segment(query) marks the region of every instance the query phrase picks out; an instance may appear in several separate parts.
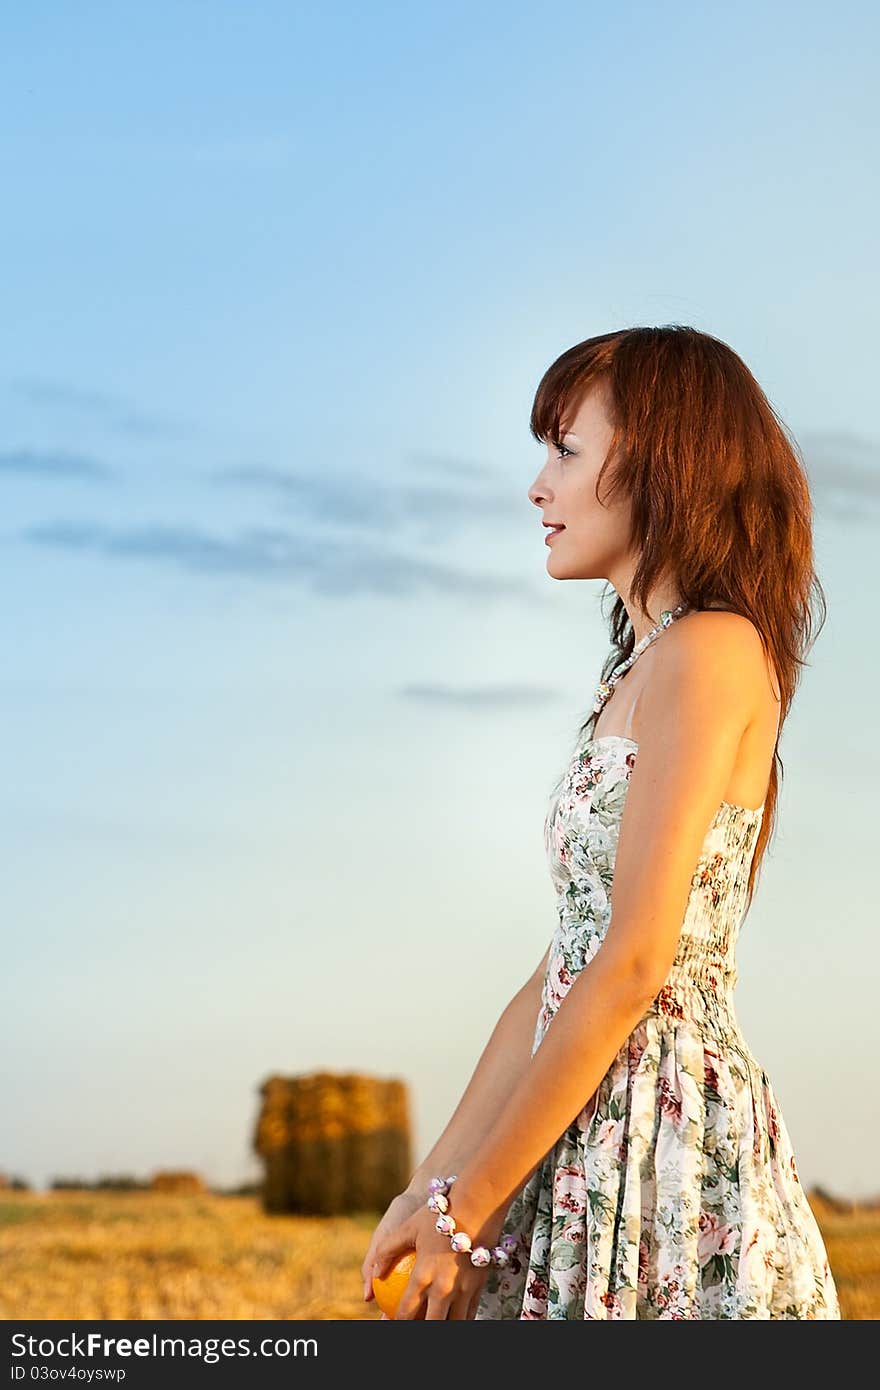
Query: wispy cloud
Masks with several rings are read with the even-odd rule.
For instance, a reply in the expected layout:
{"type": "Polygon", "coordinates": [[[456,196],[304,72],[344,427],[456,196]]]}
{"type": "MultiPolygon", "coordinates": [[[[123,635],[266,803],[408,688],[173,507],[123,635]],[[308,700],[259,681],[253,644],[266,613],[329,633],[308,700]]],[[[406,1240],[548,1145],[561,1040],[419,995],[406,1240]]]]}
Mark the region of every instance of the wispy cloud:
{"type": "Polygon", "coordinates": [[[875,521],[877,514],[876,509],[880,504],[880,443],[849,432],[821,433],[804,434],[799,440],[812,490],[819,508],[831,515],[852,520],[875,521]]]}
{"type": "Polygon", "coordinates": [[[186,437],[194,432],[191,425],[156,412],[148,411],[113,393],[79,387],[53,380],[34,378],[13,380],[10,386],[15,394],[39,406],[68,414],[97,419],[107,428],[121,434],[142,437],[186,437]]]}
{"type": "Polygon", "coordinates": [[[397,692],[405,699],[472,709],[524,707],[535,707],[557,702],[562,698],[561,693],[548,688],[521,684],[504,684],[482,687],[455,687],[427,684],[408,684],[397,692]]]}
{"type": "Polygon", "coordinates": [[[343,525],[369,531],[405,524],[438,541],[467,526],[486,528],[527,514],[529,504],[523,487],[520,494],[476,465],[450,463],[441,482],[379,479],[358,475],[334,477],[272,467],[250,466],[212,471],[210,478],[221,486],[236,486],[267,494],[286,509],[311,522],[328,525],[343,525]],[[449,472],[457,474],[456,480],[449,480],[449,472]]]}
{"type": "Polygon", "coordinates": [[[417,451],[410,456],[415,466],[436,471],[445,477],[453,474],[459,477],[479,480],[488,478],[497,479],[497,472],[483,460],[462,458],[446,453],[432,453],[428,451],[417,451]]]}
{"type": "Polygon", "coordinates": [[[155,525],[130,528],[113,528],[97,523],[62,521],[30,525],[18,534],[34,545],[97,554],[116,561],[145,561],[203,575],[235,575],[281,583],[300,583],[325,596],[379,595],[404,598],[426,593],[486,601],[514,598],[519,602],[545,602],[540,592],[526,581],[466,571],[460,567],[350,541],[307,537],[273,528],[249,528],[229,538],[192,527],[155,525]]]}
{"type": "Polygon", "coordinates": [[[313,520],[367,527],[387,524],[395,513],[389,493],[383,486],[376,487],[357,477],[338,479],[309,475],[274,467],[254,466],[213,470],[209,475],[210,480],[222,486],[238,487],[267,495],[290,511],[313,520]]]}
{"type": "Polygon", "coordinates": [[[79,479],[89,481],[108,481],[114,476],[113,470],[92,456],[62,451],[40,451],[28,449],[14,449],[0,452],[0,474],[55,480],[79,479]]]}

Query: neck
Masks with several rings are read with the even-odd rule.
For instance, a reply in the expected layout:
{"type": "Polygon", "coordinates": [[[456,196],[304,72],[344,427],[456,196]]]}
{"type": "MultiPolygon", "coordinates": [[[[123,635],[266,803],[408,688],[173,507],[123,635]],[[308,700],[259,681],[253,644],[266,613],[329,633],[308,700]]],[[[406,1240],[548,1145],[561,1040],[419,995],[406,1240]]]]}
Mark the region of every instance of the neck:
{"type": "Polygon", "coordinates": [[[648,597],[647,611],[643,612],[630,596],[629,591],[618,591],[623,601],[634,632],[634,640],[636,644],[653,628],[660,622],[661,611],[674,610],[682,601],[681,596],[674,584],[656,585],[648,597]]]}

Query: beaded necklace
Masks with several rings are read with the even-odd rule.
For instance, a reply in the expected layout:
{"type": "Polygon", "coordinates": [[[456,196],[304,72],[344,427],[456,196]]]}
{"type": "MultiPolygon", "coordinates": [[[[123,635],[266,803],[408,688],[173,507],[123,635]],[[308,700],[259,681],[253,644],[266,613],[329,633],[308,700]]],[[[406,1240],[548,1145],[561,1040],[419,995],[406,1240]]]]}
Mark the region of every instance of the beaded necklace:
{"type": "Polygon", "coordinates": [[[662,610],[659,621],[636,645],[630,656],[621,663],[606,680],[600,681],[596,689],[593,710],[594,715],[600,713],[610,697],[617,683],[646,648],[674,621],[688,611],[688,605],[682,603],[672,610],[662,610]]]}

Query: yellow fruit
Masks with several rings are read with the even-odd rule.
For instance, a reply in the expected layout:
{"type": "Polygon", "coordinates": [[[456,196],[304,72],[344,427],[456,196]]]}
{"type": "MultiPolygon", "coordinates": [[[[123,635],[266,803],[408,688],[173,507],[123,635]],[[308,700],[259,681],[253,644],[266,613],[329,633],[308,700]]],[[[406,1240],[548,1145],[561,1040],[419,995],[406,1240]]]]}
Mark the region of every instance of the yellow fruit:
{"type": "Polygon", "coordinates": [[[409,1250],[402,1255],[384,1277],[371,1277],[372,1288],[377,1305],[387,1318],[394,1320],[395,1314],[407,1284],[416,1259],[416,1250],[409,1250]]]}

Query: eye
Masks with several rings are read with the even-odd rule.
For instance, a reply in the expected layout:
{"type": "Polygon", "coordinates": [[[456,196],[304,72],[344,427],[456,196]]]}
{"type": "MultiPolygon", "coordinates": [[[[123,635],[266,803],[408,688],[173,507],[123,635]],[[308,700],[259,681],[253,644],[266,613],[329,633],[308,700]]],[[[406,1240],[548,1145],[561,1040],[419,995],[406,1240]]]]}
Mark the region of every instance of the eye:
{"type": "Polygon", "coordinates": [[[557,454],[572,455],[573,451],[564,446],[561,440],[553,441],[553,446],[557,453],[557,454]]]}

